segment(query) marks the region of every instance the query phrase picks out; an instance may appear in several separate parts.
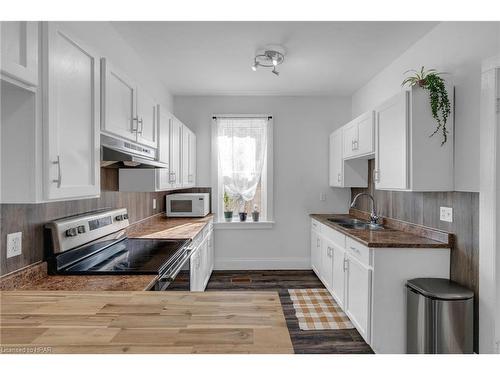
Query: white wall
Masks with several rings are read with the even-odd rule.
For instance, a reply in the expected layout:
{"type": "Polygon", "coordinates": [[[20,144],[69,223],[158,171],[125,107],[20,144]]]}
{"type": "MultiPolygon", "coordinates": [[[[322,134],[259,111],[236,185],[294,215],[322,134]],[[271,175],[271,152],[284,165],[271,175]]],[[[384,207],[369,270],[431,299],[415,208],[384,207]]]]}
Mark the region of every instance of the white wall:
{"type": "Polygon", "coordinates": [[[89,21],[81,22],[63,22],[68,29],[78,38],[99,53],[104,57],[109,58],[111,62],[143,88],[147,90],[159,103],[170,111],[173,111],[173,98],[168,89],[157,77],[148,64],[117,32],[109,22],[89,21]]]}
{"type": "Polygon", "coordinates": [[[211,118],[213,114],[272,114],[274,122],[274,213],[276,223],[272,229],[246,230],[218,229],[215,236],[216,246],[216,268],[221,269],[253,269],[310,268],[310,226],[308,213],[317,212],[347,212],[351,189],[333,189],[328,186],[328,136],[330,132],[347,122],[350,116],[350,98],[313,97],[245,96],[211,96],[189,97],[175,96],[174,101],[175,115],[197,134],[197,177],[199,186],[211,186],[211,166],[210,162],[211,134],[211,118]],[[319,201],[320,193],[326,193],[326,202],[319,201]]]}
{"type": "Polygon", "coordinates": [[[455,87],[456,98],[455,111],[455,191],[479,191],[479,127],[481,64],[483,59],[497,54],[500,49],[500,22],[445,22],[438,25],[378,74],[364,86],[355,93],[352,98],[352,113],[353,117],[373,108],[401,90],[401,83],[405,77],[404,72],[410,69],[419,69],[422,65],[428,68],[432,68],[451,73],[445,77],[452,81],[455,87]]]}

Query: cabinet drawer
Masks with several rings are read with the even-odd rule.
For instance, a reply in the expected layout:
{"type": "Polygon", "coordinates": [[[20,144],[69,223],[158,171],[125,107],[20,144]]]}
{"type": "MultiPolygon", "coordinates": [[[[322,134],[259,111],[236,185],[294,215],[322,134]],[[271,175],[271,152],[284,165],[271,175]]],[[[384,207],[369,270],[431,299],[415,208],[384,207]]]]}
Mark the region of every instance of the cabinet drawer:
{"type": "Polygon", "coordinates": [[[322,232],[323,236],[336,245],[342,248],[346,247],[345,246],[346,236],[343,234],[327,226],[324,226],[324,228],[322,232]]]}
{"type": "Polygon", "coordinates": [[[317,221],[314,219],[312,219],[311,222],[311,229],[318,233],[321,233],[321,230],[322,224],[317,221]]]}
{"type": "Polygon", "coordinates": [[[345,246],[347,252],[351,255],[358,259],[363,263],[366,265],[370,265],[371,264],[370,259],[370,249],[367,247],[348,237],[346,237],[346,241],[345,246]]]}

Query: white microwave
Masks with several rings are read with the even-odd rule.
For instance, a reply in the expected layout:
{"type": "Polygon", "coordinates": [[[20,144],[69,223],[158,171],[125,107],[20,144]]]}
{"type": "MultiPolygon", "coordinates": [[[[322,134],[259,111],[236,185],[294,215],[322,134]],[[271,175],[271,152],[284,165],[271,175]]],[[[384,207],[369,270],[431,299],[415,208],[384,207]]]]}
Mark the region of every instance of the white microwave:
{"type": "Polygon", "coordinates": [[[209,214],[210,210],[210,193],[178,193],[176,194],[170,194],[166,196],[166,215],[169,217],[203,217],[209,214]]]}

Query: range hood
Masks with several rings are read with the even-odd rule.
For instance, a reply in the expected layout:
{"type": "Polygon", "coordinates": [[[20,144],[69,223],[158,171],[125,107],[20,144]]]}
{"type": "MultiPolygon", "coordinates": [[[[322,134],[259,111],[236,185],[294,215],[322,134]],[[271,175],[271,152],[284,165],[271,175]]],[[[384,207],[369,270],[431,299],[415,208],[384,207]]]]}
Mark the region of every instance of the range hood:
{"type": "Polygon", "coordinates": [[[142,145],[103,134],[101,134],[101,167],[126,168],[130,168],[134,167],[139,168],[168,168],[168,164],[156,160],[157,150],[153,148],[142,145]]]}

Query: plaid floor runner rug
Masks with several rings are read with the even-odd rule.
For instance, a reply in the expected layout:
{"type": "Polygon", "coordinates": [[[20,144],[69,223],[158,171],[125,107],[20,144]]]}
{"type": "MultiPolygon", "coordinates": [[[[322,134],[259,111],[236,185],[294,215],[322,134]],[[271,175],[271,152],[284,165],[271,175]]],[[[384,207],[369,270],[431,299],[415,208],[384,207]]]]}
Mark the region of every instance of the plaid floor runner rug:
{"type": "Polygon", "coordinates": [[[299,324],[301,330],[343,329],[350,329],[354,328],[348,317],[337,304],[326,289],[288,289],[299,324]]]}

